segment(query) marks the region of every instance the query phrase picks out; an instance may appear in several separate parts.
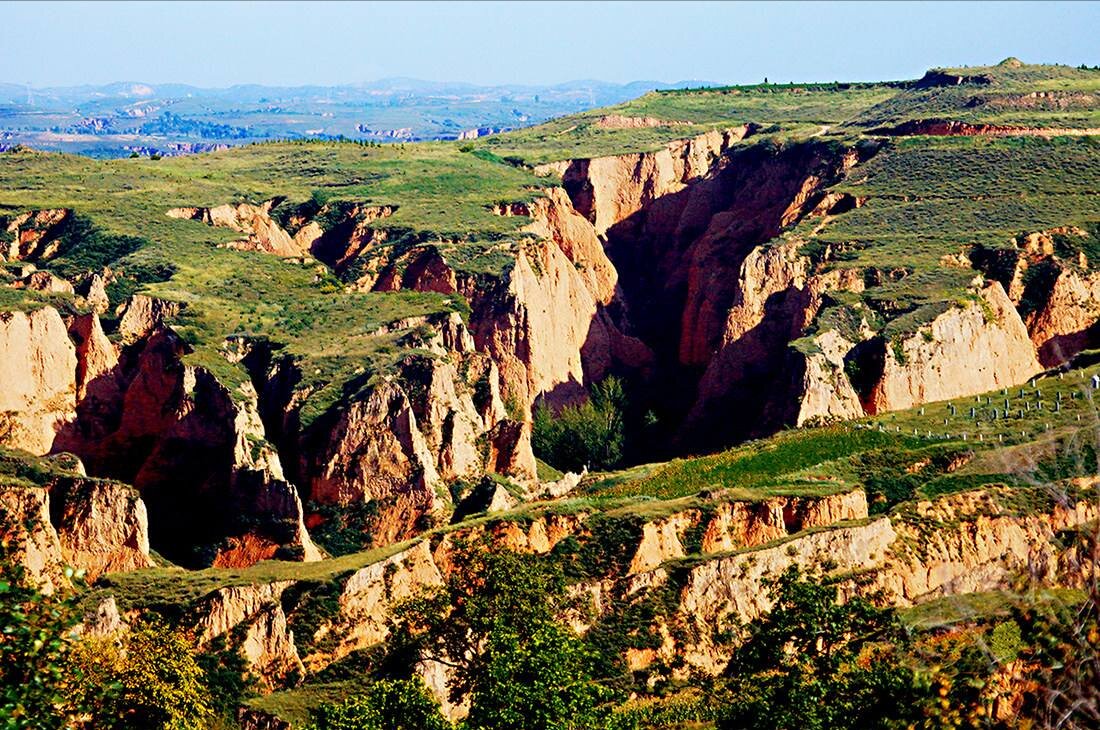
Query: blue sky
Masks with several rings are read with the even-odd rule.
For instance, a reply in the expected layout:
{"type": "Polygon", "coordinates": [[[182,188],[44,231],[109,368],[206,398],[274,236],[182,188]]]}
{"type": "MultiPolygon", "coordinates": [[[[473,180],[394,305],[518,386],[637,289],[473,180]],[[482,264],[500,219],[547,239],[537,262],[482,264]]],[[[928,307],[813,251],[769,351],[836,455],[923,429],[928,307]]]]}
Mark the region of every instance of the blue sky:
{"type": "Polygon", "coordinates": [[[1012,54],[1026,61],[1100,64],[1100,2],[912,3],[567,2],[399,3],[175,3],[163,2],[79,3],[5,2],[0,8],[6,32],[0,47],[0,81],[44,86],[120,81],[179,82],[208,86],[254,83],[286,85],[347,83],[396,76],[480,83],[551,83],[588,77],[613,81],[702,79],[722,82],[791,81],[873,80],[916,77],[931,65],[987,65],[1012,54]]]}

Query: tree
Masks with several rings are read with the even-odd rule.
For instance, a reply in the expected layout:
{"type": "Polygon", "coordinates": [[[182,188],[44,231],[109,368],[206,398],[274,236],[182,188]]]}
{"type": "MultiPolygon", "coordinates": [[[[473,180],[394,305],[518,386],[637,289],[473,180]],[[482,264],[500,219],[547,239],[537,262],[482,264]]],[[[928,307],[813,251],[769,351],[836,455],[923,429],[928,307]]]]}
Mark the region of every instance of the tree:
{"type": "Polygon", "coordinates": [[[384,679],[372,683],[364,694],[349,698],[339,703],[326,703],[313,712],[312,720],[305,730],[447,730],[453,726],[440,715],[437,704],[428,694],[421,680],[390,680],[384,679]]]}
{"type": "Polygon", "coordinates": [[[471,708],[466,724],[471,730],[584,729],[596,727],[603,717],[599,707],[606,694],[591,678],[594,654],[566,628],[547,622],[538,626],[525,637],[518,631],[498,628],[488,636],[483,657],[484,668],[471,694],[471,708]]]}
{"type": "Polygon", "coordinates": [[[72,645],[71,631],[78,619],[72,597],[56,594],[44,594],[30,583],[23,568],[4,550],[0,557],[0,726],[6,730],[44,730],[67,727],[71,706],[66,698],[67,658],[72,645]]]}
{"type": "Polygon", "coordinates": [[[555,620],[565,604],[565,582],[561,571],[543,559],[510,551],[490,552],[486,546],[459,545],[453,556],[454,565],[444,586],[434,593],[406,602],[396,611],[394,666],[411,666],[421,660],[438,660],[454,670],[450,699],[457,702],[468,696],[472,708],[464,726],[473,730],[542,730],[596,727],[609,693],[593,680],[595,656],[585,642],[555,620]]]}
{"type": "Polygon", "coordinates": [[[735,697],[717,725],[722,730],[861,730],[901,726],[922,718],[920,700],[928,694],[913,669],[900,660],[898,651],[908,643],[908,636],[892,609],[879,608],[867,599],[856,597],[840,605],[836,586],[804,578],[797,566],[792,566],[770,584],[774,610],[751,626],[748,637],[734,655],[728,670],[735,697]]]}
{"type": "Polygon", "coordinates": [[[186,636],[157,621],[142,620],[135,623],[121,636],[117,645],[112,639],[89,643],[84,649],[73,654],[73,665],[84,675],[105,681],[113,678],[118,691],[97,705],[93,725],[97,728],[147,728],[161,730],[188,730],[205,728],[214,716],[203,681],[205,676],[186,636]]]}
{"type": "Polygon", "coordinates": [[[533,448],[538,455],[557,468],[578,471],[585,467],[596,469],[614,468],[621,462],[624,445],[624,413],[627,405],[622,383],[618,378],[609,377],[591,388],[588,400],[580,404],[565,406],[556,413],[545,404],[539,406],[534,415],[533,448]]]}

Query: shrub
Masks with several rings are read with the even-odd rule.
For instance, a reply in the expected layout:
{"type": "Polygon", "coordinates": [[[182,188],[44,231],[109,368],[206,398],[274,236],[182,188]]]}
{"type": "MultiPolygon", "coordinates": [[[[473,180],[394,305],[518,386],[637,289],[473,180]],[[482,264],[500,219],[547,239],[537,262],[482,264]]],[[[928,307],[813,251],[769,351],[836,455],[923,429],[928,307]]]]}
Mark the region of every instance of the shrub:
{"type": "Polygon", "coordinates": [[[621,381],[612,376],[591,388],[589,399],[583,403],[564,407],[556,414],[545,403],[537,408],[534,417],[533,449],[540,458],[559,469],[577,471],[586,468],[605,470],[619,466],[622,460],[624,443],[624,412],[627,404],[621,381]]]}
{"type": "Polygon", "coordinates": [[[325,703],[312,713],[312,720],[305,730],[445,730],[453,726],[439,714],[438,705],[428,694],[422,681],[418,679],[408,680],[380,680],[372,683],[364,694],[351,697],[338,703],[325,703]]]}

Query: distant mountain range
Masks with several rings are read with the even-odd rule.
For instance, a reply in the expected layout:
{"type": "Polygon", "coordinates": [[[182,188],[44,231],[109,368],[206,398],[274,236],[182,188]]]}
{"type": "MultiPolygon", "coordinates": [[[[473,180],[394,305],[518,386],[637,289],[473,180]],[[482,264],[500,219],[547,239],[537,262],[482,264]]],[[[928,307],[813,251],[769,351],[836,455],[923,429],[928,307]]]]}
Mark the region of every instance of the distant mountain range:
{"type": "Polygon", "coordinates": [[[400,142],[470,138],[542,122],[554,117],[627,101],[651,90],[715,85],[704,81],[610,83],[596,80],[580,80],[551,85],[504,85],[486,86],[457,82],[435,82],[399,77],[337,86],[276,87],[251,84],[212,89],[182,84],[151,84],[139,82],[40,88],[0,82],[0,149],[19,145],[105,157],[152,154],[171,155],[211,150],[252,141],[286,138],[347,138],[379,142],[400,142]]]}

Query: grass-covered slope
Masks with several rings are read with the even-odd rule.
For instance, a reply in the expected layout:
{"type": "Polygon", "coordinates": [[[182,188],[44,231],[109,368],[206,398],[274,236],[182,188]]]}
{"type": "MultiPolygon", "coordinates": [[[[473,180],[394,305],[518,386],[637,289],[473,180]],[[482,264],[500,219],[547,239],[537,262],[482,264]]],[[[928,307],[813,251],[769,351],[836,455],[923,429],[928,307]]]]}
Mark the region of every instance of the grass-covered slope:
{"type": "Polygon", "coordinates": [[[821,85],[792,84],[740,86],[700,90],[656,91],[619,105],[561,118],[536,127],[480,140],[472,145],[502,157],[534,165],[560,160],[653,151],[672,141],[714,130],[753,123],[770,135],[790,137],[808,136],[850,119],[895,95],[899,89],[877,84],[845,84],[821,85]]]}
{"type": "MultiPolygon", "coordinates": [[[[396,319],[462,308],[462,302],[431,293],[346,293],[322,264],[218,247],[241,236],[234,231],[168,217],[167,210],[183,206],[205,206],[286,198],[290,201],[346,201],[398,207],[395,214],[375,226],[429,240],[446,240],[473,250],[455,260],[499,269],[509,262],[506,254],[487,261],[480,254],[490,248],[506,251],[518,240],[523,219],[495,216],[490,209],[496,202],[528,200],[542,183],[530,173],[463,152],[451,144],[367,147],[354,144],[265,144],[195,157],[98,161],[75,156],[16,150],[0,155],[0,216],[10,219],[22,211],[57,208],[71,209],[80,225],[73,240],[47,267],[69,277],[108,265],[123,276],[112,291],[118,304],[123,296],[138,289],[188,305],[178,328],[195,348],[194,358],[230,382],[244,377],[217,352],[230,334],[269,338],[303,360],[305,372],[348,377],[366,362],[385,363],[399,333],[376,335],[378,328],[396,319]]],[[[4,290],[0,304],[9,309],[32,307],[47,299],[34,292],[4,290]]]]}
{"type": "Polygon", "coordinates": [[[1010,57],[996,66],[933,69],[923,79],[901,92],[870,108],[851,120],[852,126],[862,128],[894,127],[910,121],[939,119],[974,124],[1032,128],[1100,128],[1100,110],[1097,103],[1097,94],[1100,90],[1100,69],[1094,68],[1024,64],[1010,57]]]}

